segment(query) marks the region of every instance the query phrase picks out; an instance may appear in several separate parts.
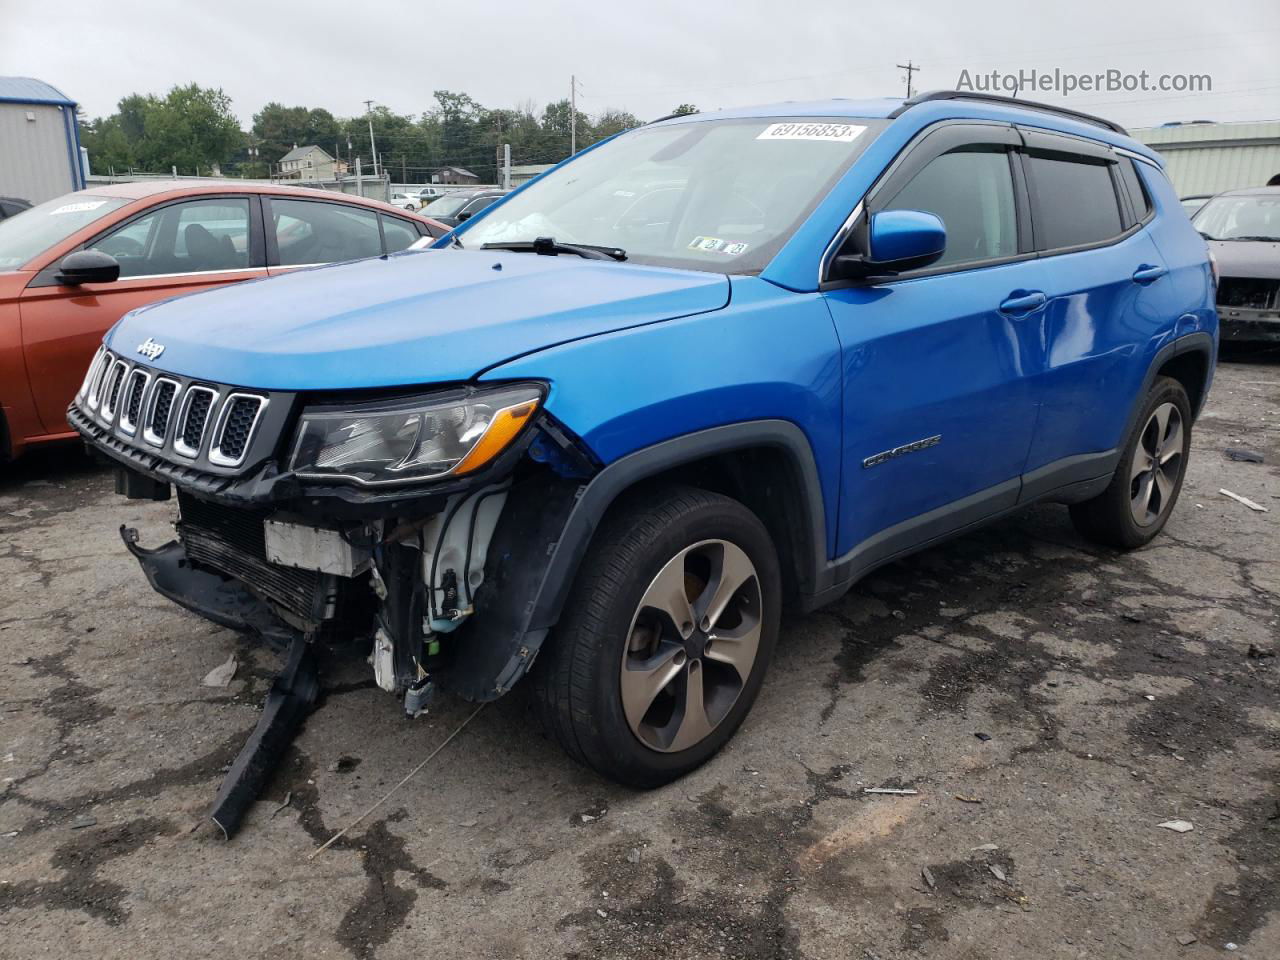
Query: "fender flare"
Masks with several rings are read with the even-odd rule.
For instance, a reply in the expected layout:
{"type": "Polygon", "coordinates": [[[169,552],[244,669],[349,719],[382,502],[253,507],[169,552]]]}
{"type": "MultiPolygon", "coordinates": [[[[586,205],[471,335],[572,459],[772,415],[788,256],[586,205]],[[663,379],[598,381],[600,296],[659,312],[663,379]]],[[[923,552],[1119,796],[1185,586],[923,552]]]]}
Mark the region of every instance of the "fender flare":
{"type": "Polygon", "coordinates": [[[1213,374],[1215,340],[1212,334],[1202,331],[1185,334],[1166,344],[1156,352],[1149,364],[1140,389],[1136,395],[1133,406],[1120,439],[1122,445],[1131,434],[1141,410],[1143,401],[1163,365],[1175,357],[1195,353],[1204,354],[1206,369],[1206,388],[1202,393],[1198,407],[1192,411],[1192,421],[1196,420],[1207,399],[1207,385],[1213,374]]]}
{"type": "Polygon", "coordinates": [[[805,433],[790,420],[768,419],[724,425],[687,434],[646,447],[618,459],[601,470],[581,491],[550,557],[545,575],[535,598],[528,626],[529,632],[549,630],[558,621],[584,555],[604,514],[619,496],[639,482],[676,467],[715,455],[765,446],[783,451],[793,471],[803,498],[801,509],[807,520],[798,557],[805,567],[797,572],[803,592],[812,592],[818,576],[826,565],[826,525],[822,490],[813,450],[805,433]]]}

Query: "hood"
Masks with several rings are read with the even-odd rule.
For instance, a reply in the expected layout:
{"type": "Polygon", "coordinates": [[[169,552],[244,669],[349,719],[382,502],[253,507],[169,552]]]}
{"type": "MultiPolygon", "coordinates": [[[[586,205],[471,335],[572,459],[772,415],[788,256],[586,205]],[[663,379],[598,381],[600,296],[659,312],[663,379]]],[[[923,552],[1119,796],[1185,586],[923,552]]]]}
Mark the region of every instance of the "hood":
{"type": "Polygon", "coordinates": [[[1224,241],[1210,240],[1206,242],[1218,264],[1220,275],[1224,277],[1243,278],[1280,279],[1280,242],[1268,241],[1224,241]]]}
{"type": "Polygon", "coordinates": [[[289,391],[381,387],[467,380],[495,364],[560,343],[640,325],[720,309],[728,303],[730,286],[725,275],[524,253],[443,249],[417,251],[241,283],[153,304],[126,314],[107,336],[108,346],[131,359],[148,338],[164,348],[153,364],[161,370],[232,385],[289,391]]]}

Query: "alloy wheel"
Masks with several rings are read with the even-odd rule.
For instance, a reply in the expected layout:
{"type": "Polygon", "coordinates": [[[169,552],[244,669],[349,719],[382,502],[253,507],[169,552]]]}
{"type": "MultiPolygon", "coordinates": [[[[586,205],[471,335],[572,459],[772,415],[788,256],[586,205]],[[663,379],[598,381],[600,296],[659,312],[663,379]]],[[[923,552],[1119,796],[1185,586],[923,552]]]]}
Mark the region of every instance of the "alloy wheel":
{"type": "Polygon", "coordinates": [[[1172,500],[1182,468],[1184,437],[1182,416],[1174,402],[1165,402],[1156,407],[1142,430],[1133,457],[1130,475],[1130,507],[1133,519],[1141,527],[1146,527],[1156,522],[1172,500]]]}
{"type": "Polygon", "coordinates": [[[705,540],[685,548],[665,564],[647,588],[633,616],[622,658],[620,692],[628,727],[645,746],[662,753],[688,750],[711,735],[731,710],[750,677],[759,646],[762,624],[762,597],[757,571],[744,550],[726,540],[705,540]]]}

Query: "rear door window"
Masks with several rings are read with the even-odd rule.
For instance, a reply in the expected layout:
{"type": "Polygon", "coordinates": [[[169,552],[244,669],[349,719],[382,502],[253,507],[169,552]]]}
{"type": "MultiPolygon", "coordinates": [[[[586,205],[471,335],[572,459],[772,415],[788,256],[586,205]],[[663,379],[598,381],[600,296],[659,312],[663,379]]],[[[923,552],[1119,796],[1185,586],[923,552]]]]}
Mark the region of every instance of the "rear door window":
{"type": "Polygon", "coordinates": [[[278,265],[294,266],[333,263],[382,255],[382,242],[377,215],[374,211],[355,206],[317,201],[285,199],[274,197],[270,199],[271,221],[268,228],[274,231],[278,265]]]}
{"type": "Polygon", "coordinates": [[[1038,249],[1053,250],[1101,243],[1119,236],[1125,229],[1120,205],[1111,171],[1113,164],[1102,158],[1034,150],[1028,152],[1027,163],[1038,249]]]}

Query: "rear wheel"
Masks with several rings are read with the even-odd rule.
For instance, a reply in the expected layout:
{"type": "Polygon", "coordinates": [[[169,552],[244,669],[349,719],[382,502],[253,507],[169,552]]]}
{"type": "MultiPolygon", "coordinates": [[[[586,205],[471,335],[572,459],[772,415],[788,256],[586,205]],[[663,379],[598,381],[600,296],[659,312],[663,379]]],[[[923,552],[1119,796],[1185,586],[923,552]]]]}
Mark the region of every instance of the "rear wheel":
{"type": "Polygon", "coordinates": [[[573,757],[617,781],[637,787],[653,787],[670,781],[705,763],[733,734],[754,702],[777,638],[781,586],[775,551],[766,529],[746,507],[728,497],[690,488],[669,488],[620,508],[603,526],[584,562],[566,614],[536,664],[533,677],[539,709],[545,725],[573,757]]]}
{"type": "Polygon", "coordinates": [[[1159,377],[1150,390],[1111,483],[1103,493],[1093,499],[1071,506],[1071,517],[1079,532],[1088,539],[1123,549],[1132,549],[1150,542],[1164,527],[1178,498],[1185,473],[1190,447],[1191,416],[1189,399],[1183,386],[1173,378],[1159,377]]]}

